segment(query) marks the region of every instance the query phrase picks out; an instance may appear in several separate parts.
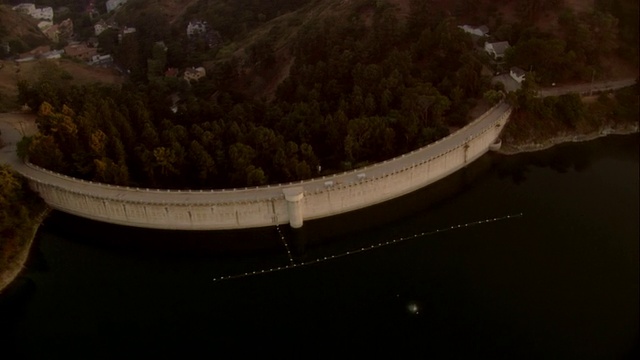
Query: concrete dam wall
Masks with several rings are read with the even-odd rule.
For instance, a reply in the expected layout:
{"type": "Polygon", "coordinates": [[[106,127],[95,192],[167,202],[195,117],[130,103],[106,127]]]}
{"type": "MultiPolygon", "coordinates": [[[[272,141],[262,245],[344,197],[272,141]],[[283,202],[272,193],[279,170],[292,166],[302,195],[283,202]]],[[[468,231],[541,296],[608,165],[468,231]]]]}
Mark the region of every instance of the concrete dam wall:
{"type": "Polygon", "coordinates": [[[335,215],[363,208],[401,196],[430,184],[453,173],[481,156],[494,146],[512,110],[506,103],[500,103],[465,127],[430,145],[387,161],[352,171],[294,183],[239,189],[184,191],[148,189],[114,186],[76,179],[27,164],[19,170],[29,181],[30,186],[52,207],[61,211],[100,221],[132,226],[163,229],[200,230],[215,230],[259,227],[288,223],[293,227],[301,227],[304,221],[335,215]]]}

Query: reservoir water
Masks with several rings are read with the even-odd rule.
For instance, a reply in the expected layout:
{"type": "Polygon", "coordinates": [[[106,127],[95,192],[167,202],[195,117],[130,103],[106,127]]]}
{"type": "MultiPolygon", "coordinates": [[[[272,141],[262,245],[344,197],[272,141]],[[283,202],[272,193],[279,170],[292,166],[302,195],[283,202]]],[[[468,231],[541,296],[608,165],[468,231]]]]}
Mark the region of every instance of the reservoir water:
{"type": "Polygon", "coordinates": [[[40,228],[24,273],[0,299],[0,357],[7,359],[38,358],[193,357],[197,354],[235,359],[248,352],[263,358],[375,358],[638,359],[639,327],[639,135],[625,136],[611,136],[586,143],[566,144],[540,152],[508,156],[489,154],[447,179],[397,200],[349,214],[306,223],[301,230],[269,228],[228,232],[174,232],[137,229],[97,223],[55,212],[40,228]],[[280,235],[284,237],[295,265],[347,252],[351,255],[280,271],[219,281],[213,278],[286,266],[292,264],[280,235]],[[359,249],[395,240],[403,241],[352,254],[359,249]],[[511,215],[503,220],[473,223],[511,215]]]}

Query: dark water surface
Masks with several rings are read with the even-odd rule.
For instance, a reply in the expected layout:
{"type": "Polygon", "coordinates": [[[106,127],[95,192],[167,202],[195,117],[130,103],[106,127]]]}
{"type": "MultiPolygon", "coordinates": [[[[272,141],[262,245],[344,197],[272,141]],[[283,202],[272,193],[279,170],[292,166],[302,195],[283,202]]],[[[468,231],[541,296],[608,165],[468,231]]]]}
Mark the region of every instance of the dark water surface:
{"type": "Polygon", "coordinates": [[[451,177],[409,196],[361,211],[305,224],[302,230],[281,229],[298,263],[420,233],[521,212],[521,217],[444,231],[329,261],[268,274],[214,282],[217,277],[287,265],[289,260],[275,228],[227,232],[178,232],[145,230],[101,224],[54,212],[39,231],[25,274],[0,299],[0,358],[105,358],[143,356],[192,358],[197,354],[235,359],[248,352],[263,358],[375,358],[608,359],[634,359],[639,355],[638,266],[639,222],[639,136],[614,136],[586,143],[564,145],[542,152],[507,157],[491,153],[451,177]]]}

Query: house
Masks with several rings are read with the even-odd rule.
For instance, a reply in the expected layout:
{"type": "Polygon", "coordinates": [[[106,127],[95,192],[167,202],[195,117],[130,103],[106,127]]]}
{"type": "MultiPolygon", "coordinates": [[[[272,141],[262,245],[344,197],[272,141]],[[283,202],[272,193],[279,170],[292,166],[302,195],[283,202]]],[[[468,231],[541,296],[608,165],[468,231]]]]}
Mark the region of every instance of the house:
{"type": "Polygon", "coordinates": [[[90,65],[109,65],[113,63],[113,59],[111,55],[101,55],[97,54],[92,56],[90,61],[89,62],[90,65]]]}
{"type": "Polygon", "coordinates": [[[510,46],[507,40],[502,42],[496,42],[492,43],[486,42],[484,48],[486,52],[494,57],[495,60],[504,58],[506,50],[510,47],[510,46]]]}
{"type": "Polygon", "coordinates": [[[94,25],[94,32],[96,36],[100,35],[102,32],[109,28],[109,27],[105,21],[101,19],[95,24],[94,25]]]}
{"type": "Polygon", "coordinates": [[[106,2],[106,6],[107,12],[110,12],[114,10],[128,1],[126,0],[109,0],[106,2]]]}
{"type": "Polygon", "coordinates": [[[524,70],[518,67],[511,67],[510,72],[510,76],[516,81],[520,84],[521,82],[525,80],[525,78],[526,74],[524,70]]]}
{"type": "Polygon", "coordinates": [[[59,25],[56,24],[49,27],[43,30],[42,31],[44,35],[52,41],[56,43],[59,42],[59,25]]]}
{"type": "Polygon", "coordinates": [[[64,52],[64,50],[54,50],[42,54],[40,57],[44,59],[59,59],[64,52]]]}
{"type": "Polygon", "coordinates": [[[52,7],[36,8],[34,3],[21,3],[11,8],[15,11],[23,13],[28,15],[34,18],[48,21],[52,22],[54,14],[52,7]]]}
{"type": "Polygon", "coordinates": [[[89,47],[85,44],[75,44],[69,45],[64,48],[65,54],[70,57],[78,59],[86,62],[90,61],[93,56],[97,54],[97,49],[89,47]]]}
{"type": "Polygon", "coordinates": [[[54,13],[52,7],[45,7],[43,8],[35,9],[28,14],[34,18],[50,21],[54,21],[53,20],[54,13]]]}
{"type": "Polygon", "coordinates": [[[187,68],[185,71],[183,76],[185,80],[191,82],[192,80],[197,81],[206,76],[206,71],[204,67],[193,68],[193,66],[191,69],[187,68]]]}
{"type": "Polygon", "coordinates": [[[31,3],[21,3],[11,8],[15,11],[23,13],[29,15],[31,14],[31,12],[35,11],[35,4],[31,3]]]}
{"type": "Polygon", "coordinates": [[[458,27],[467,33],[468,33],[472,35],[483,37],[488,36],[489,29],[488,27],[484,25],[477,27],[475,27],[467,25],[463,25],[458,27]]]}
{"type": "Polygon", "coordinates": [[[122,28],[118,34],[118,42],[122,42],[123,37],[125,36],[136,32],[136,28],[130,27],[126,27],[126,26],[122,28]]]}
{"type": "Polygon", "coordinates": [[[205,33],[207,30],[207,22],[205,21],[190,21],[187,27],[187,34],[189,38],[193,36],[194,35],[205,33]]]}
{"type": "Polygon", "coordinates": [[[72,20],[68,18],[59,23],[58,26],[59,38],[62,39],[68,39],[72,37],[73,36],[73,32],[74,26],[72,20]]]}

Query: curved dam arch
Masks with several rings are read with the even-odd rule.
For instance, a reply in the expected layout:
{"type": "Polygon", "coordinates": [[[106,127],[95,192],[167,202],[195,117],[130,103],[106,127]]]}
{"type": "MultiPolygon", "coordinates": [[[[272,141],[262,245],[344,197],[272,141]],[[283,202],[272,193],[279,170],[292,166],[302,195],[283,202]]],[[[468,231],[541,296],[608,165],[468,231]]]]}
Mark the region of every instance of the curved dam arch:
{"type": "Polygon", "coordinates": [[[380,203],[406,194],[428,185],[449,175],[477,159],[497,144],[497,140],[511,113],[511,107],[502,101],[463,128],[432,144],[389,160],[351,171],[299,182],[240,189],[202,190],[169,190],[123,187],[81,180],[47,170],[29,163],[12,165],[27,178],[31,187],[52,207],[61,211],[95,220],[130,226],[163,229],[194,230],[216,230],[261,227],[279,224],[290,224],[293,228],[301,227],[305,221],[344,213],[380,203]]]}

